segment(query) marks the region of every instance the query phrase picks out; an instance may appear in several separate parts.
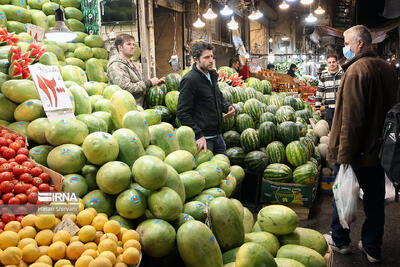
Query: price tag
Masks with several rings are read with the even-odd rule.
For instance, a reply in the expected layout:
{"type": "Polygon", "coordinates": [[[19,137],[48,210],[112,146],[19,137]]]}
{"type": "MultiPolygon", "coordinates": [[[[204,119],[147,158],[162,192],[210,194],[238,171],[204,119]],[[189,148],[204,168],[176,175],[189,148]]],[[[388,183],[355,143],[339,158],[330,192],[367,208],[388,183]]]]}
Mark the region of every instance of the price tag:
{"type": "Polygon", "coordinates": [[[67,90],[61,75],[57,66],[48,66],[41,64],[37,63],[37,64],[27,66],[29,69],[34,82],[37,89],[45,111],[47,116],[50,121],[55,120],[61,117],[75,118],[70,94],[67,90]]]}
{"type": "Polygon", "coordinates": [[[63,230],[67,231],[70,235],[71,237],[75,235],[79,230],[79,227],[69,218],[67,218],[62,221],[62,222],[58,224],[54,230],[55,233],[59,231],[63,230]]]}
{"type": "Polygon", "coordinates": [[[41,43],[44,37],[45,29],[42,27],[36,25],[30,24],[28,22],[27,27],[27,33],[31,35],[35,44],[40,43],[41,43]]]}

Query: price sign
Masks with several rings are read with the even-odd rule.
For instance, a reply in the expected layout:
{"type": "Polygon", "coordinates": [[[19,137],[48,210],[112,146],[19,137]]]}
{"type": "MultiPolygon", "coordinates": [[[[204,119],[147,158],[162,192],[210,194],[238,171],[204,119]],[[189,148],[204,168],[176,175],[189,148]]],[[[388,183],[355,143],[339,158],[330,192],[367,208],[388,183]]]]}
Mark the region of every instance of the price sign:
{"type": "Polygon", "coordinates": [[[35,44],[40,43],[41,43],[44,37],[45,29],[42,27],[35,25],[31,24],[27,24],[27,33],[31,35],[35,44]]]}
{"type": "Polygon", "coordinates": [[[61,75],[57,66],[48,66],[37,63],[38,64],[30,65],[28,66],[32,77],[39,94],[41,100],[45,111],[47,116],[50,121],[62,117],[66,117],[75,118],[73,111],[73,108],[71,100],[71,96],[65,85],[61,75]]]}

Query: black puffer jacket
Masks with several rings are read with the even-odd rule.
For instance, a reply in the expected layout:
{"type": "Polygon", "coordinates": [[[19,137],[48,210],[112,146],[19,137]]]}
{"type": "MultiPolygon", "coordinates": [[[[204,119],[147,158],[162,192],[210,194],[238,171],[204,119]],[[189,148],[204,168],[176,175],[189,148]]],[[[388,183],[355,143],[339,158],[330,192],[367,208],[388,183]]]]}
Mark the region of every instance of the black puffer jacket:
{"type": "Polygon", "coordinates": [[[214,70],[210,71],[210,74],[213,86],[203,72],[202,72],[196,68],[196,64],[194,64],[191,71],[186,74],[180,83],[179,90],[180,92],[177,109],[177,117],[182,124],[191,127],[195,131],[196,139],[198,139],[204,136],[213,136],[221,133],[222,116],[222,112],[227,113],[230,105],[228,101],[225,100],[218,86],[218,73],[214,70]]]}

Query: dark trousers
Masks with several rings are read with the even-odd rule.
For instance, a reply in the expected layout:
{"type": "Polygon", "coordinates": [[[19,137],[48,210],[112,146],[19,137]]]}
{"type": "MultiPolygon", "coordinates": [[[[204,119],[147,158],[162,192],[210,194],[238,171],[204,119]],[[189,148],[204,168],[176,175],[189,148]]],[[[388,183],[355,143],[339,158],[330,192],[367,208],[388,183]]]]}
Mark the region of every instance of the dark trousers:
{"type": "Polygon", "coordinates": [[[222,154],[227,155],[226,149],[226,145],[222,136],[223,135],[218,135],[217,137],[206,139],[207,145],[207,149],[212,151],[214,155],[218,154],[222,154]]]}
{"type": "Polygon", "coordinates": [[[328,123],[330,128],[331,128],[334,114],[335,109],[333,108],[326,108],[326,119],[328,123]]]}
{"type": "MultiPolygon", "coordinates": [[[[385,186],[385,178],[384,171],[381,166],[375,167],[360,167],[352,166],[355,173],[361,189],[363,190],[363,207],[366,218],[362,227],[361,236],[363,247],[370,256],[378,258],[381,256],[381,247],[384,230],[385,215],[384,212],[385,186]]],[[[340,223],[335,203],[333,199],[333,210],[331,226],[333,240],[338,247],[350,244],[350,229],[343,229],[340,223]]],[[[336,176],[338,170],[338,166],[335,166],[334,171],[336,176]]]]}

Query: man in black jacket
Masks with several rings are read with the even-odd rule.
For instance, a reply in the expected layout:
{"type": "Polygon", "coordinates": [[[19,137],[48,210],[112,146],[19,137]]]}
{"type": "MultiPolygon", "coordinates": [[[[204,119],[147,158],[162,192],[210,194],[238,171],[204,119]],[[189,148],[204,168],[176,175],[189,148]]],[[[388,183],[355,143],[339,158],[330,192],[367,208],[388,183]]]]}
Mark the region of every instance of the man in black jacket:
{"type": "Polygon", "coordinates": [[[229,102],[225,100],[218,86],[218,74],[213,68],[214,61],[213,54],[214,47],[210,44],[205,42],[196,42],[192,48],[192,55],[195,62],[192,67],[192,70],[186,74],[180,83],[179,91],[180,92],[177,109],[177,116],[181,123],[192,128],[195,133],[196,143],[198,151],[204,148],[206,152],[208,148],[215,154],[226,154],[226,146],[221,133],[221,126],[223,117],[222,112],[227,113],[223,116],[226,118],[232,117],[235,113],[235,109],[231,106],[229,102]]]}

